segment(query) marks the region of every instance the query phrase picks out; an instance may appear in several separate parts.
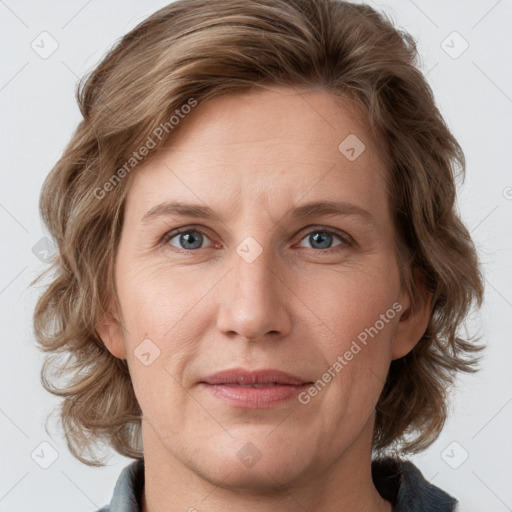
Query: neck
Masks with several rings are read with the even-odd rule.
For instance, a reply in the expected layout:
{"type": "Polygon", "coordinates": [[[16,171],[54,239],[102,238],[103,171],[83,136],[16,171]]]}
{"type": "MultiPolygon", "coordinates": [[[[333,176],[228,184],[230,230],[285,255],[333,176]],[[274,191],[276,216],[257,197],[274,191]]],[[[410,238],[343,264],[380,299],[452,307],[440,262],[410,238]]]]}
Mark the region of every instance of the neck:
{"type": "Polygon", "coordinates": [[[327,468],[319,468],[283,484],[267,471],[270,477],[266,483],[258,487],[245,488],[230,486],[229,480],[230,473],[216,481],[193,470],[168,451],[151,428],[143,427],[145,477],[145,486],[142,496],[142,512],[164,512],[183,510],[191,512],[229,512],[234,509],[252,512],[295,512],[298,508],[303,510],[351,512],[392,512],[391,503],[381,497],[374,485],[371,474],[371,446],[367,441],[371,436],[373,424],[364,427],[359,437],[345,452],[342,456],[327,468]]]}

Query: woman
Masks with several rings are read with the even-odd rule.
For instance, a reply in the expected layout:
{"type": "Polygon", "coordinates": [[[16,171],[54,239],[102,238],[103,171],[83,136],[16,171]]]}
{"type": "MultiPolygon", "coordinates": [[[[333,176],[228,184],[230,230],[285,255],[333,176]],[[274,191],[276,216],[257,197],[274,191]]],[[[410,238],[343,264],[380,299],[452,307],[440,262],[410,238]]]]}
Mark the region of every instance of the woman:
{"type": "Polygon", "coordinates": [[[137,459],[121,473],[111,503],[101,511],[234,510],[269,511],[311,510],[391,511],[456,510],[457,499],[430,483],[404,455],[423,451],[438,438],[447,416],[447,391],[458,371],[474,372],[481,346],[456,334],[474,301],[481,305],[483,286],[475,248],[455,209],[455,172],[464,172],[464,155],[436,107],[432,92],[416,64],[415,41],[370,7],[336,0],[178,0],[150,16],[121,40],[80,87],[79,102],[84,119],[43,186],[40,212],[59,248],[53,281],[36,306],[35,329],[43,351],[68,358],[49,357],[42,371],[44,387],[63,398],[61,415],[71,453],[87,465],[103,464],[93,445],[102,440],[121,454],[137,459]],[[69,379],[64,383],[53,381],[48,374],[57,369],[69,379]]]}

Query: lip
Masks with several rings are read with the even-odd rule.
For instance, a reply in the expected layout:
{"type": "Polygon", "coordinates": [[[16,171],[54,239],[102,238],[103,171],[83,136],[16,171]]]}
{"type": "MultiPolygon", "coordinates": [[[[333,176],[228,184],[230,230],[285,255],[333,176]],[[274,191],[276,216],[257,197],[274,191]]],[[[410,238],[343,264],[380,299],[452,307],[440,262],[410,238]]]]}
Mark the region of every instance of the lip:
{"type": "Polygon", "coordinates": [[[203,379],[199,384],[215,397],[233,406],[245,408],[270,408],[286,401],[297,395],[305,388],[309,386],[312,382],[289,373],[274,369],[248,370],[240,368],[234,368],[215,373],[203,379]]]}
{"type": "Polygon", "coordinates": [[[236,384],[243,385],[266,384],[270,384],[293,385],[298,386],[310,382],[306,379],[275,369],[247,370],[240,368],[232,368],[210,375],[201,381],[210,384],[236,384]]]}

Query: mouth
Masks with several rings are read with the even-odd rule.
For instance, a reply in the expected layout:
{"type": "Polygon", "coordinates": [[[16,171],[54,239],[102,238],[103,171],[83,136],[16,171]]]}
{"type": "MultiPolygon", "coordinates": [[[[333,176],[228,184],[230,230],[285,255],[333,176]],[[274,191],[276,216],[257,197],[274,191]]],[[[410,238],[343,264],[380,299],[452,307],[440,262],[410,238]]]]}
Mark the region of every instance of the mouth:
{"type": "Polygon", "coordinates": [[[307,379],[274,369],[265,369],[252,371],[236,368],[216,373],[205,378],[200,382],[200,386],[216,398],[234,407],[247,408],[269,408],[290,400],[313,383],[307,379]]]}

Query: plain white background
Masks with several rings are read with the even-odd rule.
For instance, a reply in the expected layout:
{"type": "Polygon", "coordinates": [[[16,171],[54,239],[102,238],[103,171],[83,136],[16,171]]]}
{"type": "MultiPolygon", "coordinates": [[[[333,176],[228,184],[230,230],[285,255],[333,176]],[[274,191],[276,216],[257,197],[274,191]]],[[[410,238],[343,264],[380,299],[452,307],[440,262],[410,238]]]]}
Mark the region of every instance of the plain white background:
{"type": "MultiPolygon", "coordinates": [[[[1,151],[0,221],[2,233],[0,292],[1,338],[0,432],[1,438],[0,511],[25,512],[31,510],[59,512],[90,512],[109,502],[118,473],[132,460],[114,454],[107,467],[96,469],[81,464],[69,454],[61,432],[55,427],[48,436],[42,424],[58,401],[41,388],[39,374],[43,356],[36,348],[32,331],[32,313],[39,290],[29,288],[29,283],[42,269],[40,240],[46,235],[38,214],[38,197],[43,180],[61,154],[81,117],[74,97],[77,79],[95,66],[116,40],[168,1],[73,0],[48,2],[0,0],[0,36],[2,43],[0,79],[1,151]],[[45,59],[32,48],[45,37],[45,51],[51,50],[52,38],[59,47],[45,59]]],[[[459,210],[477,245],[484,269],[486,282],[485,304],[480,313],[473,316],[467,330],[481,333],[488,346],[479,374],[460,377],[451,397],[449,419],[439,439],[423,454],[411,457],[427,479],[459,499],[463,512],[502,512],[512,510],[512,442],[509,435],[512,416],[510,321],[512,314],[512,241],[510,225],[512,218],[511,128],[512,106],[512,2],[508,0],[455,1],[393,0],[370,3],[388,14],[417,39],[422,65],[445,119],[462,146],[467,158],[467,178],[459,193],[459,210]]]]}

